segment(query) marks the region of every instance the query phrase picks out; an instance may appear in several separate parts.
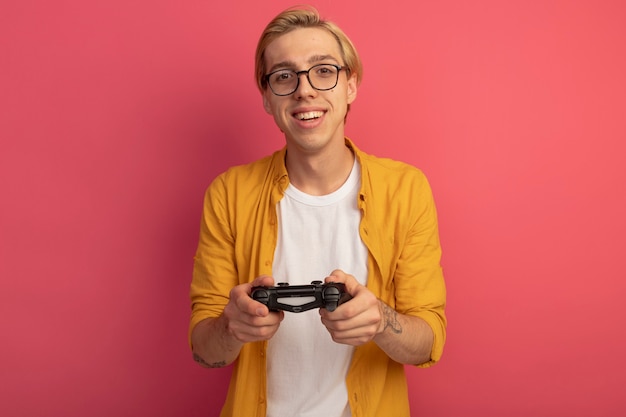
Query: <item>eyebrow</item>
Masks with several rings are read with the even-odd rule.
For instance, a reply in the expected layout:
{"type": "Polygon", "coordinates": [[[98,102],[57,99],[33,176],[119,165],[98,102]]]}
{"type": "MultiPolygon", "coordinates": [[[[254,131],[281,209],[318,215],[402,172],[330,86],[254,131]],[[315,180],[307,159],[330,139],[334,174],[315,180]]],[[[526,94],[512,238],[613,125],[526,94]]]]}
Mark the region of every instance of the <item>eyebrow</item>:
{"type": "MultiPolygon", "coordinates": [[[[337,63],[339,62],[335,57],[331,55],[326,54],[324,55],[313,55],[306,61],[310,64],[315,64],[324,61],[331,60],[337,63]]],[[[269,74],[279,69],[284,68],[294,69],[297,65],[292,61],[283,61],[276,64],[271,67],[268,71],[269,74]]]]}

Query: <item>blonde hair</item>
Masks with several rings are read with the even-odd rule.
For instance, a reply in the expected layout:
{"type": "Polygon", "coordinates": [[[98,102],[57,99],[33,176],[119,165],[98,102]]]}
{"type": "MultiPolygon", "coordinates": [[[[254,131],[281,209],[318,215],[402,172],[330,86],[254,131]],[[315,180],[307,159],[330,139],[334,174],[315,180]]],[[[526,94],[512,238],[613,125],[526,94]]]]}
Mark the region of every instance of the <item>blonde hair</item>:
{"type": "Polygon", "coordinates": [[[295,6],[297,7],[287,9],[278,15],[267,25],[258,42],[255,57],[255,72],[257,85],[261,92],[263,93],[267,87],[267,82],[265,76],[267,72],[264,57],[265,50],[270,43],[280,36],[298,28],[320,28],[329,32],[337,41],[340,48],[344,66],[347,70],[347,75],[355,75],[357,79],[357,86],[361,81],[363,69],[362,64],[355,47],[351,41],[343,31],[335,24],[329,21],[323,20],[316,9],[311,6],[295,6]]]}

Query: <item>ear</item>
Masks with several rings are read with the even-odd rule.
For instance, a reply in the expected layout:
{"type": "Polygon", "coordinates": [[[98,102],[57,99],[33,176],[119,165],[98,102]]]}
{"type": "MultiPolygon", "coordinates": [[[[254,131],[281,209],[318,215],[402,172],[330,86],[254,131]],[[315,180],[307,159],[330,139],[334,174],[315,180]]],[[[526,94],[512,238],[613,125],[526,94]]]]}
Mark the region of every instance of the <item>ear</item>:
{"type": "Polygon", "coordinates": [[[348,104],[350,104],[356,99],[357,95],[357,78],[356,74],[351,74],[350,78],[347,81],[347,100],[348,104]]]}
{"type": "Polygon", "coordinates": [[[262,94],[263,100],[263,106],[266,112],[271,115],[272,113],[271,103],[267,95],[267,90],[262,94]]]}

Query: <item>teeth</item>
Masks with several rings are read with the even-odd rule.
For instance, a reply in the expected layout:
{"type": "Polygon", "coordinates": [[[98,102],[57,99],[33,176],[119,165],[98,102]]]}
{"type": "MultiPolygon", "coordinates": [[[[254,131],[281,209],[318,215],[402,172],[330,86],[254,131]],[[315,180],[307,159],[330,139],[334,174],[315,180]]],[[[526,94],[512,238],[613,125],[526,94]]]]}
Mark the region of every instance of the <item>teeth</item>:
{"type": "Polygon", "coordinates": [[[300,113],[296,114],[295,117],[300,120],[308,120],[318,118],[322,116],[324,112],[318,111],[310,111],[312,112],[308,112],[300,113]]]}

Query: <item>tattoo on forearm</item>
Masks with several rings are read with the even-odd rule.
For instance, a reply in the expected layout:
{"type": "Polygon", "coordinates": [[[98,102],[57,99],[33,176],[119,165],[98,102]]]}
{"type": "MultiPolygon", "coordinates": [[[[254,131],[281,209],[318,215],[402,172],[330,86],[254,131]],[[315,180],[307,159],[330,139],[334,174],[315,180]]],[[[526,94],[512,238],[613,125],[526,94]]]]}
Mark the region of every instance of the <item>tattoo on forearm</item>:
{"type": "Polygon", "coordinates": [[[212,363],[208,363],[203,359],[196,353],[194,353],[193,356],[194,361],[195,361],[201,365],[208,368],[220,368],[226,366],[226,362],[225,361],[221,361],[212,363]]]}
{"type": "Polygon", "coordinates": [[[397,318],[397,312],[387,305],[383,303],[383,313],[385,322],[384,329],[385,331],[388,327],[394,334],[402,334],[403,330],[401,325],[397,318]]]}

